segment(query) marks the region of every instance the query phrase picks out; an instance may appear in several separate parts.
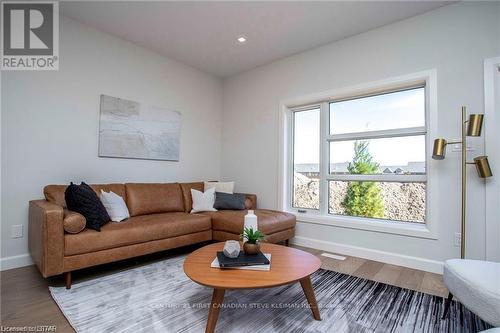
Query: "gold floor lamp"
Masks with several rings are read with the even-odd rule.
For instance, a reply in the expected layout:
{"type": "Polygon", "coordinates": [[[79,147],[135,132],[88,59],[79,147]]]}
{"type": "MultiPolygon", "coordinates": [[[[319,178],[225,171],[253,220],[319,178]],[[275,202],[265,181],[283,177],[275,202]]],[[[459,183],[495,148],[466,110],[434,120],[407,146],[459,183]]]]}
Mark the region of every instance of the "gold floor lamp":
{"type": "Polygon", "coordinates": [[[461,135],[461,141],[456,141],[448,142],[442,138],[435,138],[432,158],[436,160],[443,160],[446,155],[446,146],[449,144],[461,144],[461,258],[465,259],[465,241],[466,199],[467,190],[466,167],[467,164],[475,164],[479,178],[487,178],[492,176],[492,175],[487,156],[479,156],[474,158],[472,162],[467,162],[467,157],[466,153],[467,145],[466,137],[468,136],[479,137],[481,134],[484,114],[471,114],[468,120],[466,120],[466,108],[464,105],[461,109],[461,120],[462,124],[461,135]]]}

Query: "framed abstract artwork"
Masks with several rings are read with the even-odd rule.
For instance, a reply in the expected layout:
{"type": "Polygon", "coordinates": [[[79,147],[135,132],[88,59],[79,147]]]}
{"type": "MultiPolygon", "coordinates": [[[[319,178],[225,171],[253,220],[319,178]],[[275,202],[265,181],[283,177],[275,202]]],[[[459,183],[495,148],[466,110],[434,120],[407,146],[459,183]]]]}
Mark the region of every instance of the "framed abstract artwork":
{"type": "Polygon", "coordinates": [[[158,160],[179,161],[181,122],[181,115],[179,111],[144,105],[138,102],[105,95],[100,95],[99,145],[99,157],[105,157],[158,160]]]}

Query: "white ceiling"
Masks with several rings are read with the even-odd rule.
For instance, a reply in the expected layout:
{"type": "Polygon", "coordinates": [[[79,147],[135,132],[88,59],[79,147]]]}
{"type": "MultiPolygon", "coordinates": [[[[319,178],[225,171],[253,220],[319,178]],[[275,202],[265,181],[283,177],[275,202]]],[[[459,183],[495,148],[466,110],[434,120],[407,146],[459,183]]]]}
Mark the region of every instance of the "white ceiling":
{"type": "Polygon", "coordinates": [[[388,2],[384,1],[356,2],[304,2],[61,2],[60,7],[64,15],[102,31],[112,34],[209,73],[222,77],[230,76],[271,62],[278,59],[329,43],[435,9],[449,3],[445,1],[402,1],[388,2]],[[244,44],[240,44],[235,40],[243,34],[249,40],[244,44]]]}

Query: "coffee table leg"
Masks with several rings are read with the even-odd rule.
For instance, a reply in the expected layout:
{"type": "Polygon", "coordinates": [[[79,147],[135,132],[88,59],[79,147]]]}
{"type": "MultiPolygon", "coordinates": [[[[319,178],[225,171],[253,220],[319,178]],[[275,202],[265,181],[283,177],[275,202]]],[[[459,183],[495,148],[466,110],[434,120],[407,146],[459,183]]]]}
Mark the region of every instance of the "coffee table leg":
{"type": "Polygon", "coordinates": [[[312,312],[313,316],[315,320],[321,320],[319,309],[317,303],[312,285],[309,275],[308,277],[301,279],[300,282],[312,312]]]}
{"type": "Polygon", "coordinates": [[[205,332],[208,333],[213,333],[215,330],[221,306],[222,306],[224,297],[225,291],[224,289],[214,289],[211,303],[205,332]]]}

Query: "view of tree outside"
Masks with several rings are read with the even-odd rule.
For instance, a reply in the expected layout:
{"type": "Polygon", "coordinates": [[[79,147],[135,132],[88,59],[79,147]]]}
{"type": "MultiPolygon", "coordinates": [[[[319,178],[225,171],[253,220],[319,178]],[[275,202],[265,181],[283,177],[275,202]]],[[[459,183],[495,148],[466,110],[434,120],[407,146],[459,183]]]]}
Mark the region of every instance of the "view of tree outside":
{"type": "MultiPolygon", "coordinates": [[[[398,182],[374,182],[380,190],[380,196],[384,206],[384,216],[379,218],[404,222],[408,222],[425,223],[426,211],[426,183],[408,182],[409,183],[398,182]]],[[[348,215],[342,204],[347,194],[347,189],[350,182],[346,181],[328,181],[329,199],[328,213],[336,215],[348,215]]]]}
{"type": "MultiPolygon", "coordinates": [[[[347,215],[380,218],[384,218],[384,206],[377,183],[364,181],[351,181],[348,186],[346,195],[342,203],[342,207],[344,207],[347,215]]],[[[375,162],[370,154],[368,141],[356,141],[354,145],[354,159],[347,167],[349,174],[372,174],[377,172],[379,168],[379,164],[375,162]]]]}

